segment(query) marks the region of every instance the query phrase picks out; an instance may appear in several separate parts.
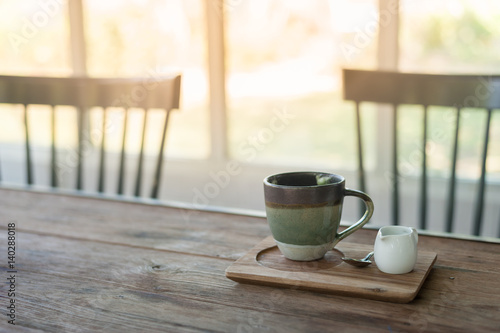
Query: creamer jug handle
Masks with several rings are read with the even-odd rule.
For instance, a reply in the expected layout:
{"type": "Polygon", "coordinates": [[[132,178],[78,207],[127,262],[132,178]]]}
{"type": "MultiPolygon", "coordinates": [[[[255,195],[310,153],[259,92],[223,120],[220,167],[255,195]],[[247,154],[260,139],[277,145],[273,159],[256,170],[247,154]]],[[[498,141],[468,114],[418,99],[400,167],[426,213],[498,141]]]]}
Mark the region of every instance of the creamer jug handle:
{"type": "Polygon", "coordinates": [[[415,242],[415,244],[418,244],[418,233],[416,229],[412,227],[412,236],[415,242]]]}

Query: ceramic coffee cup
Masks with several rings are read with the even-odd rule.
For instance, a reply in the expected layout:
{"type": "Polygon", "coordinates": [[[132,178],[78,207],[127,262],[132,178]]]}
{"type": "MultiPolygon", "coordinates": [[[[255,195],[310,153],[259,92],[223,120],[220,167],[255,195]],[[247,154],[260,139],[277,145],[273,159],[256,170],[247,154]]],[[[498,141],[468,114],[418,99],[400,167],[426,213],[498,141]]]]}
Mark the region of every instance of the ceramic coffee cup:
{"type": "Polygon", "coordinates": [[[329,173],[317,172],[292,172],[273,175],[264,179],[264,189],[267,219],[273,236],[282,254],[288,259],[300,261],[308,261],[320,259],[340,241],[362,227],[372,216],[374,208],[371,198],[363,192],[345,188],[345,180],[343,176],[329,173]],[[338,228],[340,224],[344,196],[355,196],[361,198],[366,203],[366,211],[360,220],[343,231],[338,233],[338,228]]]}

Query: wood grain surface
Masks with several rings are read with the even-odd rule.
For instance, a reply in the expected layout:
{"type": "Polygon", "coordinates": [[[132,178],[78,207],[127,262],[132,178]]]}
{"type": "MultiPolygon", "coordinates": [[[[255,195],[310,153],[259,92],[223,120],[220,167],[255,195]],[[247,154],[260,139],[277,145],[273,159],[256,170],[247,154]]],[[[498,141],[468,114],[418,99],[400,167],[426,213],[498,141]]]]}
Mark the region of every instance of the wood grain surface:
{"type": "MultiPolygon", "coordinates": [[[[9,300],[7,283],[0,284],[1,305],[0,332],[295,332],[321,332],[328,331],[363,332],[491,332],[500,331],[500,244],[427,236],[419,236],[419,248],[438,253],[437,261],[414,300],[407,305],[326,293],[237,283],[225,277],[225,270],[262,240],[270,234],[266,221],[262,218],[57,194],[47,194],[17,190],[0,189],[0,219],[1,279],[5,282],[8,277],[7,254],[7,224],[16,224],[16,326],[9,324],[5,313],[9,300]]],[[[349,241],[373,246],[376,230],[362,229],[349,237],[349,241]]]]}

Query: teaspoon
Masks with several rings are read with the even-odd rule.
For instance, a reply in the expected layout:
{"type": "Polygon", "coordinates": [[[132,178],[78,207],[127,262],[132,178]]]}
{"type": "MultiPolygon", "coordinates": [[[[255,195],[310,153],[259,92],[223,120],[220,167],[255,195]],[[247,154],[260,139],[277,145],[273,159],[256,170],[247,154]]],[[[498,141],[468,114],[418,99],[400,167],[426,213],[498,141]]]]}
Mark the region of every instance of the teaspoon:
{"type": "Polygon", "coordinates": [[[364,267],[369,265],[373,262],[370,261],[371,257],[375,254],[374,253],[372,250],[366,257],[362,259],[356,259],[343,257],[342,260],[347,263],[354,266],[359,267],[364,267]]]}

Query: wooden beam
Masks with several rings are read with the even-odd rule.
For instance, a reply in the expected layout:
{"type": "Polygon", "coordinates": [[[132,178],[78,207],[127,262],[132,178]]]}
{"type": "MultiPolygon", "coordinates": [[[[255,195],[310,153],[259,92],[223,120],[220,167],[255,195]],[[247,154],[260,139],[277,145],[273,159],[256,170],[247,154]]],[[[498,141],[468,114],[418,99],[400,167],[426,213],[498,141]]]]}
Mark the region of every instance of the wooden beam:
{"type": "Polygon", "coordinates": [[[224,7],[223,0],[210,0],[205,2],[205,6],[207,23],[208,63],[209,98],[210,114],[211,152],[211,159],[222,160],[227,159],[227,132],[225,84],[225,57],[224,34],[224,7]]]}
{"type": "Polygon", "coordinates": [[[84,20],[82,0],[69,0],[68,3],[69,23],[70,29],[70,38],[71,56],[73,72],[74,76],[87,76],[86,55],[86,46],[84,28],[84,20]]]}

